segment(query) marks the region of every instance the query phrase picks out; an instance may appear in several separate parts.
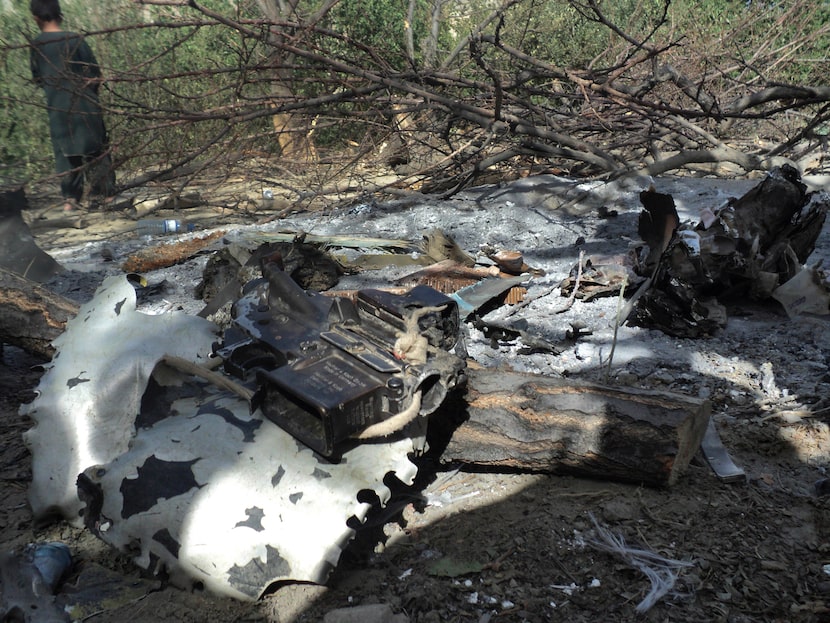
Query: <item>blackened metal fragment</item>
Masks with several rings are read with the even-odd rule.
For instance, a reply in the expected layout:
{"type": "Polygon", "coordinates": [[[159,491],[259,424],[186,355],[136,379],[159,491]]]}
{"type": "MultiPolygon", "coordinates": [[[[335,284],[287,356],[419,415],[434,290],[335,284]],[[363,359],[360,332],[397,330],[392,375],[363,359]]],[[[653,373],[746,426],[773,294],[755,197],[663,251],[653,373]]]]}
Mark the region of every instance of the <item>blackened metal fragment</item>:
{"type": "Polygon", "coordinates": [[[201,459],[195,459],[188,461],[163,461],[154,455],[149,457],[142,466],[137,468],[137,479],[123,479],[120,489],[123,499],[122,518],[126,519],[138,513],[148,511],[161,500],[168,499],[184,494],[194,488],[201,488],[192,471],[192,466],[201,459]]]}
{"type": "Polygon", "coordinates": [[[235,524],[235,527],[247,527],[259,532],[263,531],[262,520],[264,517],[264,513],[262,509],[257,507],[253,507],[245,509],[246,519],[235,524]]]}
{"type": "Polygon", "coordinates": [[[291,575],[291,567],[287,560],[280,555],[279,551],[266,544],[266,559],[264,563],[260,558],[251,559],[245,566],[235,565],[228,570],[228,578],[229,584],[241,592],[254,598],[258,598],[262,591],[263,587],[268,585],[274,578],[286,577],[291,575]]]}
{"type": "Polygon", "coordinates": [[[181,545],[178,540],[174,538],[167,528],[158,531],[152,536],[153,540],[159,543],[169,551],[174,557],[178,558],[179,551],[181,545]]]}

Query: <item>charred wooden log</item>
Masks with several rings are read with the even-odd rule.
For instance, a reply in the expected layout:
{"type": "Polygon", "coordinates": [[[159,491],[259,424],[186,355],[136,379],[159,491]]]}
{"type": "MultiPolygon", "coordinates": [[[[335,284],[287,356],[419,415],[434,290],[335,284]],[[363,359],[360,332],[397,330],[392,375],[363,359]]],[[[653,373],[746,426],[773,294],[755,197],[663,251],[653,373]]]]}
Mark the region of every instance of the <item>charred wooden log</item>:
{"type": "Polygon", "coordinates": [[[436,419],[429,425],[434,428],[430,444],[443,462],[458,462],[479,467],[494,467],[558,473],[570,473],[604,479],[634,482],[654,486],[673,485],[684,471],[700,445],[709,420],[709,402],[678,395],[573,383],[562,379],[496,370],[472,370],[469,376],[464,420],[452,430],[436,419]]]}
{"type": "Polygon", "coordinates": [[[39,284],[0,268],[0,342],[14,345],[28,352],[50,359],[54,353],[51,342],[64,331],[67,321],[78,313],[78,304],[50,291],[39,284]]]}

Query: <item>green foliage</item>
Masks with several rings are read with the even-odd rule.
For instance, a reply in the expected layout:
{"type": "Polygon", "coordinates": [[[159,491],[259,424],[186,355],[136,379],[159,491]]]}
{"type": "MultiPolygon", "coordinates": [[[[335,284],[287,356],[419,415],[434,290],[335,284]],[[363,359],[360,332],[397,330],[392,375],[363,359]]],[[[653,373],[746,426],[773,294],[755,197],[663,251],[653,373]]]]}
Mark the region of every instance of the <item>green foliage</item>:
{"type": "MultiPolygon", "coordinates": [[[[556,2],[534,2],[523,5],[515,12],[511,13],[504,35],[520,43],[521,49],[528,54],[558,66],[573,68],[583,68],[608,49],[610,36],[607,29],[596,22],[585,19],[585,15],[569,3],[560,1],[556,2]]],[[[607,15],[612,21],[636,36],[643,33],[649,25],[650,11],[643,10],[638,0],[622,0],[612,3],[603,3],[602,7],[608,11],[607,15]]],[[[650,2],[651,5],[663,4],[659,2],[650,2]]]]}
{"type": "MultiPolygon", "coordinates": [[[[416,0],[411,25],[408,20],[410,0],[341,0],[330,13],[326,26],[342,35],[344,39],[326,39],[319,42],[325,54],[333,58],[340,58],[353,65],[382,74],[411,71],[415,67],[423,67],[424,51],[422,43],[428,35],[430,2],[426,0],[416,0]],[[410,59],[406,47],[406,25],[411,26],[414,58],[410,59]]],[[[384,124],[389,121],[372,114],[370,104],[346,103],[326,111],[325,120],[315,131],[315,140],[323,147],[342,145],[346,142],[361,142],[366,132],[366,124],[345,121],[357,113],[363,113],[366,120],[384,124]]]]}
{"type": "MultiPolygon", "coordinates": [[[[404,35],[407,18],[407,10],[408,0],[341,0],[331,13],[331,24],[333,28],[361,45],[377,50],[379,58],[389,63],[391,67],[399,70],[406,67],[406,53],[404,47],[404,35]]],[[[418,3],[419,13],[423,13],[426,8],[424,1],[418,3]]],[[[416,27],[423,27],[423,18],[416,21],[416,27]]]]}
{"type": "MultiPolygon", "coordinates": [[[[110,3],[63,2],[64,29],[85,33],[107,80],[101,94],[106,119],[116,156],[133,169],[161,165],[173,161],[184,152],[199,149],[205,141],[221,132],[225,124],[222,120],[187,124],[182,119],[197,119],[209,110],[221,107],[246,96],[239,87],[241,75],[234,69],[265,55],[255,42],[242,42],[238,34],[223,26],[189,26],[182,23],[195,17],[179,7],[143,7],[127,0],[110,3]]],[[[37,37],[38,31],[26,5],[6,14],[0,25],[0,125],[0,160],[4,180],[15,183],[48,173],[54,166],[43,93],[32,83],[28,60],[27,38],[37,37]]],[[[260,95],[269,89],[265,82],[258,86],[247,85],[247,96],[260,95]]],[[[217,10],[227,10],[229,5],[223,0],[207,0],[217,10]]]]}
{"type": "MultiPolygon", "coordinates": [[[[127,28],[106,34],[97,40],[98,56],[109,78],[109,103],[114,112],[111,133],[119,138],[117,150],[122,157],[140,155],[129,164],[135,168],[164,164],[174,161],[180,153],[194,150],[221,132],[224,122],[220,119],[186,124],[182,120],[198,121],[208,111],[228,108],[229,104],[245,97],[240,86],[240,74],[232,69],[245,65],[258,51],[245,49],[235,31],[220,25],[185,25],[195,17],[176,7],[153,7],[150,14],[147,9],[130,4],[122,4],[117,15],[121,24],[145,25],[152,20],[149,28],[127,28]]],[[[226,3],[219,2],[217,9],[227,9],[226,3]]],[[[261,83],[259,96],[268,86],[261,83]]]]}
{"type": "Polygon", "coordinates": [[[32,82],[29,66],[29,53],[26,43],[26,36],[35,36],[37,31],[29,13],[18,10],[8,10],[4,13],[0,30],[0,184],[17,184],[34,175],[51,169],[53,165],[51,143],[49,139],[48,122],[42,92],[32,82]]]}
{"type": "Polygon", "coordinates": [[[699,62],[725,66],[728,70],[726,76],[737,81],[773,82],[795,84],[825,84],[830,42],[830,3],[826,0],[693,0],[673,0],[672,13],[676,33],[684,35],[686,47],[695,48],[699,62]],[[757,68],[758,74],[753,73],[753,68],[757,68]]]}

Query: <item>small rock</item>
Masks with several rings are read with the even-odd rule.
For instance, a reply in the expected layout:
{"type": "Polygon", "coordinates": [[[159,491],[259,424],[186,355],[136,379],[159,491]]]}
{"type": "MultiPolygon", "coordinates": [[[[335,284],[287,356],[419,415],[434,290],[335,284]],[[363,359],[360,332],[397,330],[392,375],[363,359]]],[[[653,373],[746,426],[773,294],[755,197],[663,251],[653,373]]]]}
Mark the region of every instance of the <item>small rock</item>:
{"type": "Polygon", "coordinates": [[[390,606],[386,604],[370,604],[361,606],[342,608],[328,612],[324,617],[323,622],[326,623],[409,623],[409,618],[404,614],[394,614],[390,606]]]}
{"type": "Polygon", "coordinates": [[[670,371],[666,369],[662,368],[655,371],[651,376],[652,380],[665,384],[671,384],[675,379],[675,375],[670,371]]]}
{"type": "Polygon", "coordinates": [[[637,505],[622,499],[612,499],[601,504],[603,518],[610,523],[635,519],[639,514],[637,505]]]}
{"type": "Polygon", "coordinates": [[[629,386],[633,385],[638,382],[639,378],[637,374],[624,370],[619,372],[614,376],[618,384],[622,385],[629,386]]]}

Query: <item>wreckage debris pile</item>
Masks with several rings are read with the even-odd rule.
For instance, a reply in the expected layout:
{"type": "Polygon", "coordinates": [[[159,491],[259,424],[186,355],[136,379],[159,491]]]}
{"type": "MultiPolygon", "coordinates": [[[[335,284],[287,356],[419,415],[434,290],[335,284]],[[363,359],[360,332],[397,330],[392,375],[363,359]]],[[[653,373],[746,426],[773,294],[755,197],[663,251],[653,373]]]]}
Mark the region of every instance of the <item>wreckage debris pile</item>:
{"type": "MultiPolygon", "coordinates": [[[[213,413],[194,397],[181,398],[178,388],[167,390],[177,409],[192,408],[195,419],[175,418],[149,422],[154,406],[148,402],[140,427],[102,421],[81,429],[94,431],[97,444],[109,425],[114,433],[109,455],[90,463],[50,465],[71,452],[54,452],[71,438],[47,421],[66,422],[65,412],[92,414],[106,396],[129,417],[133,415],[121,399],[121,387],[111,383],[107,362],[93,373],[82,357],[69,357],[70,348],[87,349],[88,338],[66,332],[63,358],[42,383],[41,397],[31,414],[39,425],[28,436],[43,484],[60,483],[59,491],[48,490],[36,509],[54,509],[53,499],[70,500],[64,514],[77,522],[82,501],[86,506],[84,518],[90,526],[109,526],[99,536],[119,549],[140,545],[145,570],[178,570],[183,584],[195,579],[218,593],[254,600],[275,580],[323,581],[322,562],[334,564],[350,534],[342,517],[357,516],[349,489],[371,489],[384,503],[389,494],[382,480],[388,472],[407,482],[417,469],[408,459],[412,444],[383,449],[384,444],[366,444],[364,460],[373,467],[367,482],[345,473],[333,491],[342,496],[338,508],[322,511],[311,504],[335,496],[325,489],[338,478],[338,470],[253,413],[244,401],[221,395],[212,400],[213,413]],[[249,550],[204,538],[205,534],[235,535],[281,514],[283,500],[274,500],[273,455],[278,442],[286,468],[276,465],[288,505],[297,510],[297,534],[306,529],[307,515],[331,520],[330,546],[320,537],[320,552],[312,552],[274,520],[277,536],[244,532],[249,550]],[[218,488],[227,467],[239,465],[243,449],[264,466],[229,482],[224,494],[208,498],[204,481],[218,488]],[[73,367],[82,364],[90,380],[84,398],[90,405],[74,405],[60,395],[81,372],[73,367]],[[168,545],[191,542],[218,548],[191,560],[186,546],[179,557],[168,545]],[[85,474],[83,496],[75,498],[77,473],[85,474]],[[178,485],[175,495],[156,491],[159,483],[178,485]],[[260,549],[269,547],[268,566],[262,567],[260,549]],[[203,575],[209,559],[217,577],[203,575]],[[188,526],[175,523],[184,517],[193,517],[188,526]],[[378,458],[370,449],[390,452],[378,458]],[[46,473],[44,456],[55,473],[46,473]],[[110,516],[122,518],[112,524],[104,520],[110,516]],[[301,552],[290,551],[295,544],[303,545],[301,552]],[[147,509],[140,503],[155,496],[147,509]],[[148,488],[137,496],[135,485],[148,488]],[[248,491],[239,484],[256,483],[248,491]],[[187,439],[187,457],[180,439],[187,439]]],[[[682,337],[697,337],[714,333],[726,322],[726,305],[734,299],[780,300],[781,289],[803,274],[816,275],[819,268],[804,269],[823,226],[830,201],[825,193],[808,194],[796,171],[783,166],[742,197],[705,211],[697,223],[681,223],[672,197],[650,189],[639,195],[644,207],[637,232],[644,242],[622,262],[605,264],[597,258],[580,259],[577,277],[564,283],[562,293],[583,299],[624,292],[632,305],[629,321],[682,337]]],[[[218,313],[255,274],[266,257],[303,290],[325,290],[336,286],[343,266],[321,249],[298,240],[282,245],[271,243],[253,251],[230,245],[210,257],[199,292],[211,311],[218,313]]],[[[394,285],[408,288],[425,279],[477,310],[491,300],[514,303],[527,293],[522,284],[545,271],[528,266],[519,252],[491,249],[485,253],[494,263],[485,271],[442,241],[440,257],[429,257],[428,267],[397,280],[394,285]],[[487,288],[463,289],[488,280],[487,288]]],[[[497,370],[490,378],[478,371],[471,386],[483,398],[478,404],[505,404],[527,415],[537,401],[538,418],[527,418],[534,433],[537,421],[553,422],[552,412],[571,412],[578,399],[588,414],[602,414],[597,403],[614,404],[606,411],[619,413],[622,400],[636,413],[643,413],[650,395],[635,399],[628,392],[621,398],[575,390],[570,394],[517,371],[514,378],[497,370]],[[548,395],[565,396],[569,407],[556,408],[548,395]]],[[[159,355],[171,351],[171,340],[149,345],[146,335],[163,333],[142,323],[167,321],[165,314],[149,318],[108,302],[130,300],[133,293],[129,284],[112,282],[86,314],[104,314],[118,340],[103,340],[102,346],[123,349],[123,356],[144,365],[141,380],[160,396],[159,382],[173,375],[165,366],[154,366],[159,355]]],[[[678,442],[673,461],[666,461],[665,439],[646,445],[646,435],[670,429],[664,425],[616,431],[616,438],[639,441],[617,444],[629,456],[631,447],[648,448],[669,468],[661,472],[642,459],[640,467],[655,473],[654,482],[670,484],[696,451],[710,415],[703,401],[691,400],[672,410],[682,416],[673,429],[694,432],[678,442]]],[[[182,351],[201,350],[216,337],[199,324],[211,314],[186,319],[196,337],[180,335],[182,351]]],[[[489,464],[539,467],[539,456],[499,458],[487,447],[489,464]]],[[[461,447],[465,430],[459,429],[443,457],[472,462],[470,449],[461,447]]],[[[603,475],[646,481],[627,464],[628,473],[603,475]]],[[[556,353],[556,347],[536,341],[532,347],[556,353]]],[[[191,380],[182,385],[195,394],[203,389],[191,380]]],[[[583,456],[601,456],[597,448],[586,448],[583,456]]],[[[573,341],[585,327],[573,322],[573,341]]],[[[539,436],[549,443],[554,437],[548,428],[539,436]]],[[[577,428],[567,421],[560,428],[570,434],[577,428]]],[[[110,417],[116,410],[108,406],[99,415],[110,417]]],[[[669,410],[661,401],[653,411],[669,410]]],[[[95,326],[98,339],[103,320],[95,326]]],[[[521,339],[530,345],[530,332],[521,339]]],[[[509,413],[511,427],[518,418],[509,413]]]]}
{"type": "MultiPolygon", "coordinates": [[[[634,322],[641,326],[658,328],[671,335],[682,337],[697,337],[713,333],[725,325],[727,315],[724,303],[747,299],[762,301],[774,297],[776,290],[798,274],[812,252],[825,221],[830,200],[826,193],[808,194],[796,170],[786,165],[772,171],[763,181],[740,198],[718,209],[704,212],[699,223],[680,225],[672,236],[653,271],[653,283],[634,310],[634,322]]],[[[649,211],[647,200],[643,203],[649,211]]]]}
{"type": "Polygon", "coordinates": [[[778,300],[789,314],[805,312],[828,314],[828,297],[821,266],[805,267],[823,227],[830,202],[827,192],[808,193],[796,170],[786,165],[770,172],[764,180],[744,195],[721,206],[703,210],[699,221],[681,223],[672,197],[649,188],[639,194],[644,210],[640,214],[638,232],[643,244],[626,256],[610,262],[587,258],[582,266],[580,285],[576,283],[575,271],[561,283],[563,297],[572,294],[575,286],[584,290],[576,295],[583,300],[617,294],[623,288],[630,301],[621,318],[633,325],[660,330],[672,336],[695,338],[714,334],[727,323],[727,305],[737,302],[778,300]]]}

